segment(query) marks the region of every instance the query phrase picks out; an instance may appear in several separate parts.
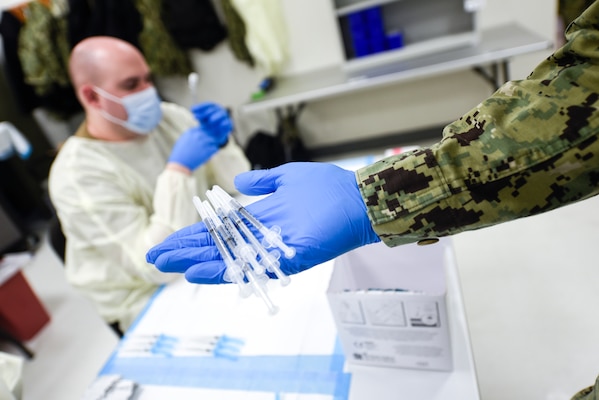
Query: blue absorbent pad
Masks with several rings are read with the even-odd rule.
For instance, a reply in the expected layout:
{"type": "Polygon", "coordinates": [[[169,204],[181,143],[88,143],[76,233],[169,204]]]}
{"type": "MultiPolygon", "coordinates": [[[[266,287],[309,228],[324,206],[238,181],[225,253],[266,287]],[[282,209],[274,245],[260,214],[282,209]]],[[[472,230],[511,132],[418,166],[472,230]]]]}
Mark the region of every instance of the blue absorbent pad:
{"type": "Polygon", "coordinates": [[[294,356],[244,356],[234,360],[210,357],[113,357],[101,371],[101,375],[117,374],[138,384],[191,387],[230,390],[320,394],[333,396],[334,400],[343,400],[348,398],[351,378],[351,374],[343,372],[344,357],[341,353],[325,356],[312,356],[308,355],[294,356]]]}
{"type": "MultiPolygon", "coordinates": [[[[249,392],[294,393],[322,395],[335,400],[346,400],[349,396],[351,374],[344,372],[345,360],[339,339],[334,332],[325,330],[321,338],[312,337],[303,339],[297,337],[292,340],[330,340],[331,347],[327,350],[321,346],[319,352],[268,354],[235,352],[236,357],[221,357],[216,354],[206,355],[176,356],[144,352],[140,355],[119,355],[124,346],[135,342],[147,332],[152,332],[152,324],[157,323],[150,318],[176,318],[194,309],[199,309],[206,299],[220,296],[227,301],[230,294],[236,292],[206,286],[196,293],[195,287],[183,284],[173,284],[168,287],[160,287],[123,337],[121,344],[111,356],[102,369],[99,375],[117,375],[143,386],[157,386],[230,391],[249,392]],[[190,308],[183,313],[175,315],[162,313],[169,309],[170,302],[181,302],[184,298],[188,303],[177,303],[179,307],[190,308]],[[150,311],[158,314],[152,316],[150,311]]],[[[186,345],[193,346],[193,334],[200,331],[182,330],[177,334],[171,330],[165,338],[180,336],[185,343],[185,335],[189,335],[186,345]]],[[[246,339],[239,337],[241,332],[237,327],[233,327],[230,335],[219,330],[219,337],[246,339]]],[[[295,280],[299,290],[302,285],[301,277],[295,280]]],[[[319,304],[322,300],[314,300],[314,305],[319,304]]],[[[323,269],[322,273],[326,276],[330,273],[323,269]]],[[[237,299],[232,304],[237,307],[237,299]]],[[[224,307],[227,312],[235,312],[224,307]]],[[[326,278],[318,282],[327,282],[326,278]]],[[[280,293],[293,294],[289,291],[280,293]]],[[[253,332],[247,335],[257,334],[253,332]]]]}

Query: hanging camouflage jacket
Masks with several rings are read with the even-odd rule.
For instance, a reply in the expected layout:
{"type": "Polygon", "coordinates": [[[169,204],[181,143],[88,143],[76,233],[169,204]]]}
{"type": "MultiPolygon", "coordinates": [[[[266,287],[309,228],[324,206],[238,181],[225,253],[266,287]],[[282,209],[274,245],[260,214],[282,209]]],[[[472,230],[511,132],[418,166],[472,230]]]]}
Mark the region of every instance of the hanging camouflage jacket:
{"type": "Polygon", "coordinates": [[[235,7],[230,0],[222,0],[221,2],[225,21],[228,31],[229,45],[236,59],[247,64],[252,67],[254,66],[254,61],[250,52],[245,43],[246,29],[245,23],[238,13],[235,7]]]}
{"type": "Polygon", "coordinates": [[[26,21],[19,34],[19,48],[18,53],[26,83],[34,87],[36,94],[41,95],[46,95],[52,91],[56,85],[63,87],[70,87],[70,82],[67,71],[68,59],[70,50],[67,38],[67,28],[65,19],[54,16],[48,7],[38,2],[29,2],[26,12],[26,21]]]}
{"type": "Polygon", "coordinates": [[[143,29],[139,36],[139,42],[146,60],[154,75],[159,76],[186,75],[193,71],[191,63],[187,53],[178,46],[173,38],[164,25],[161,14],[162,4],[162,0],[135,0],[135,4],[143,19],[143,29]]]}
{"type": "Polygon", "coordinates": [[[442,140],[434,146],[391,157],[357,171],[357,180],[375,231],[389,245],[393,246],[480,228],[544,212],[596,195],[599,191],[599,49],[599,2],[594,2],[566,31],[568,43],[544,61],[525,80],[508,82],[493,95],[458,120],[445,127],[442,140]]]}

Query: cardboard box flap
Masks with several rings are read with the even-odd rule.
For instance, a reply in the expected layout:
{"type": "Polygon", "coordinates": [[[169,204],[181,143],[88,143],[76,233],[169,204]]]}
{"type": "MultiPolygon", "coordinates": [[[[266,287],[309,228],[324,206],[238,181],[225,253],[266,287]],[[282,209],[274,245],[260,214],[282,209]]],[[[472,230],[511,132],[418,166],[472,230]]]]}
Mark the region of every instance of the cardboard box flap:
{"type": "Polygon", "coordinates": [[[444,271],[444,265],[448,243],[442,239],[439,243],[427,246],[408,245],[392,248],[387,246],[382,242],[362,247],[347,253],[337,258],[335,262],[335,279],[331,279],[329,292],[353,291],[374,289],[379,290],[395,290],[399,289],[430,294],[445,294],[446,286],[444,271]],[[340,269],[344,269],[343,274],[337,273],[340,269]]]}
{"type": "Polygon", "coordinates": [[[336,258],[327,294],[344,353],[348,362],[365,365],[447,371],[453,368],[446,299],[447,293],[446,267],[454,261],[451,256],[451,239],[445,239],[434,245],[425,246],[409,245],[389,248],[383,242],[359,248],[336,258]]]}

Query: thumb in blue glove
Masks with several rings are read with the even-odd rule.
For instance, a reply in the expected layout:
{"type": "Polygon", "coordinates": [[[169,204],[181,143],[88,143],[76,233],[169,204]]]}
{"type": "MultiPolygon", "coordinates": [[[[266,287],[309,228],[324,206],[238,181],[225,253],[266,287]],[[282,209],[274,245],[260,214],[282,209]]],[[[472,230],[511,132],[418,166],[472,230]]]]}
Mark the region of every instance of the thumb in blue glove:
{"type": "MultiPolygon", "coordinates": [[[[270,170],[251,171],[237,176],[235,182],[239,191],[248,195],[272,194],[248,206],[248,210],[267,227],[280,226],[284,243],[296,249],[296,256],[290,259],[280,258],[281,268],[285,274],[294,274],[329,260],[360,246],[380,241],[373,229],[368,218],[365,204],[358,189],[354,173],[329,164],[315,163],[290,163],[270,170]]],[[[216,252],[204,225],[200,223],[179,231],[148,252],[147,260],[163,271],[184,271],[187,280],[194,283],[222,283],[225,266],[216,252]]]]}
{"type": "Polygon", "coordinates": [[[207,162],[220,148],[221,144],[214,136],[207,133],[202,126],[196,126],[183,133],[175,143],[172,150],[168,161],[182,165],[192,171],[207,162]]]}
{"type": "MultiPolygon", "coordinates": [[[[224,283],[223,274],[224,276],[225,268],[222,258],[207,229],[203,221],[184,228],[174,233],[165,239],[161,244],[157,245],[148,251],[146,255],[147,262],[155,265],[160,271],[168,273],[185,273],[189,270],[193,270],[191,267],[201,264],[203,269],[202,281],[196,283],[207,283],[211,284],[224,283]]],[[[194,282],[193,277],[191,277],[187,280],[194,282]]]]}
{"type": "Polygon", "coordinates": [[[216,103],[206,102],[194,106],[190,109],[202,127],[209,135],[213,136],[220,145],[224,145],[227,141],[229,135],[233,129],[233,123],[226,109],[216,103]]]}

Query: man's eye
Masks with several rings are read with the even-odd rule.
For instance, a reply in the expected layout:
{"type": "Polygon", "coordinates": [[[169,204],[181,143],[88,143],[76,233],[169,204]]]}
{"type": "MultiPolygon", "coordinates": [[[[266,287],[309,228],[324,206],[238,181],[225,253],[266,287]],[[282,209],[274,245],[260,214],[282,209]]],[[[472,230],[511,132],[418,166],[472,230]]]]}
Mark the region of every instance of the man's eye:
{"type": "Polygon", "coordinates": [[[130,91],[134,90],[138,88],[140,84],[140,80],[138,79],[133,79],[123,82],[122,87],[125,90],[130,91]]]}

